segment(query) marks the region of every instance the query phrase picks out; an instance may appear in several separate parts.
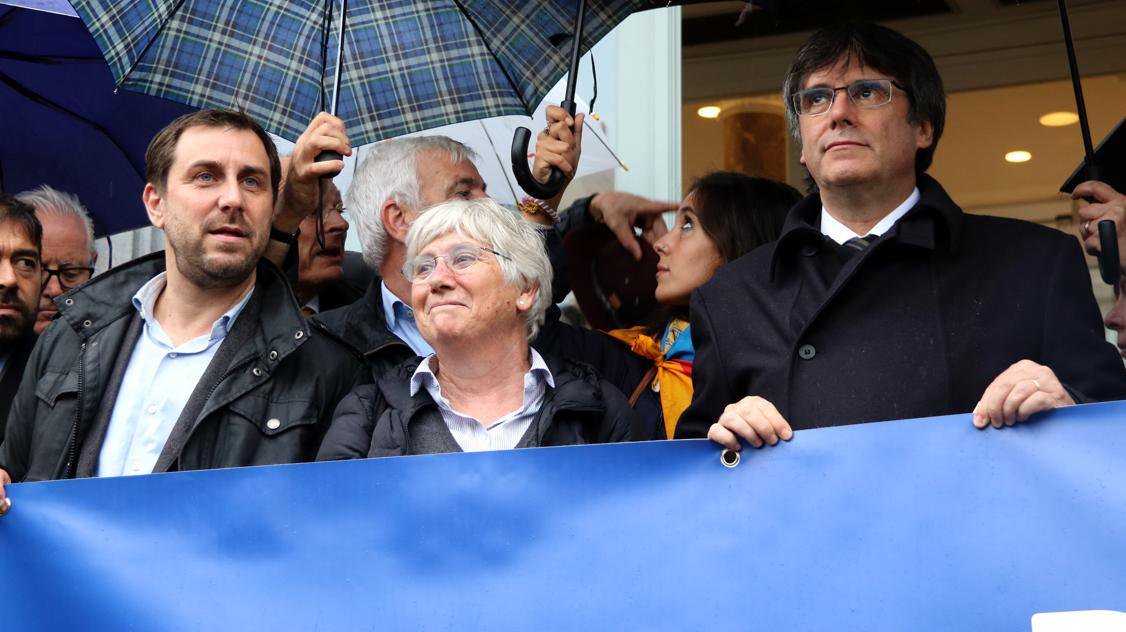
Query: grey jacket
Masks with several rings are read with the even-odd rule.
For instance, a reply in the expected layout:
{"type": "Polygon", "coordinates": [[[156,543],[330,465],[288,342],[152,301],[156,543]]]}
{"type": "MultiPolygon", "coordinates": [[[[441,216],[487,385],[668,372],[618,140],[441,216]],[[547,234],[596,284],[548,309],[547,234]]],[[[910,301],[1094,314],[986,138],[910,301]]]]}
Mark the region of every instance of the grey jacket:
{"type": "MultiPolygon", "coordinates": [[[[317,460],[339,460],[436,452],[460,452],[451,435],[446,441],[420,441],[420,428],[425,428],[428,434],[438,427],[448,434],[437,405],[424,388],[411,397],[409,390],[410,379],[422,358],[415,357],[392,370],[377,383],[359,386],[340,404],[317,460]],[[448,448],[440,449],[443,442],[448,448]]],[[[635,414],[625,397],[615,388],[603,380],[587,365],[569,360],[543,356],[555,380],[555,387],[547,389],[544,400],[527,433],[517,447],[563,446],[628,441],[635,414]]]]}
{"type": "MultiPolygon", "coordinates": [[[[276,267],[264,261],[258,265],[256,289],[200,383],[211,387],[196,389],[184,410],[198,408],[198,415],[183,414],[157,463],[157,471],[203,469],[309,461],[314,457],[337,402],[367,375],[357,354],[322,327],[303,319],[287,281],[276,267]]],[[[97,455],[114,402],[104,394],[117,392],[127,357],[122,354],[132,348],[140,329],[131,298],[141,286],[165,268],[163,251],[127,263],[58,298],[61,321],[48,328],[32,352],[10,415],[5,441],[0,446],[0,465],[17,482],[67,478],[79,473],[80,455],[97,455]]]]}

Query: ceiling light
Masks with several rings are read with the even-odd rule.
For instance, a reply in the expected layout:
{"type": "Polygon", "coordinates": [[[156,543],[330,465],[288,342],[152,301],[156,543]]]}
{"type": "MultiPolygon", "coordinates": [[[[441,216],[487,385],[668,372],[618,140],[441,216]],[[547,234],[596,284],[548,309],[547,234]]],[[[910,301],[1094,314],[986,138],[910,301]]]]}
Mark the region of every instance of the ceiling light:
{"type": "Polygon", "coordinates": [[[1049,127],[1063,127],[1077,123],[1079,119],[1077,114],[1069,111],[1051,112],[1043,115],[1038,119],[1041,125],[1049,127]]]}
{"type": "Polygon", "coordinates": [[[721,112],[721,108],[718,106],[702,106],[697,110],[697,114],[702,118],[713,119],[718,118],[721,112]]]}
{"type": "Polygon", "coordinates": [[[1023,150],[1019,150],[1015,151],[1011,151],[1005,154],[1005,161],[1012,163],[1021,163],[1028,162],[1032,157],[1030,152],[1023,150]]]}

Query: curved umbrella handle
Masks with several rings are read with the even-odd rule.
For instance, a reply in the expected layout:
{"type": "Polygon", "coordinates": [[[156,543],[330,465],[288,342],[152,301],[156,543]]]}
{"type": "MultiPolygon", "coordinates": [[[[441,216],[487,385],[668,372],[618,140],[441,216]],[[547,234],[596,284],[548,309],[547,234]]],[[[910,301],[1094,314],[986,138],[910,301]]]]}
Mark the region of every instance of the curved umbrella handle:
{"type": "MultiPolygon", "coordinates": [[[[566,177],[558,168],[552,167],[547,183],[541,183],[534,178],[528,164],[528,148],[531,140],[532,132],[524,127],[519,127],[515,130],[510,154],[513,174],[521,188],[532,196],[544,200],[549,200],[555,197],[566,185],[566,177]]],[[[574,118],[576,110],[575,102],[565,100],[560,105],[574,118]]]]}

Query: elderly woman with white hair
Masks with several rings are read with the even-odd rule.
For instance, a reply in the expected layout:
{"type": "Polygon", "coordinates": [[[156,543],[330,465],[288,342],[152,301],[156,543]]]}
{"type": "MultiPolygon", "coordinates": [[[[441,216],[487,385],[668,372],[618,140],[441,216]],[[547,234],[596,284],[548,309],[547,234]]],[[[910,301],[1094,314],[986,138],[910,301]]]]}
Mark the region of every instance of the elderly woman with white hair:
{"type": "Polygon", "coordinates": [[[411,304],[420,333],[435,351],[429,357],[408,360],[380,378],[377,383],[360,386],[341,402],[317,458],[323,460],[627,441],[635,415],[623,395],[588,366],[565,358],[543,357],[530,346],[551,303],[551,267],[536,229],[488,199],[443,202],[417,218],[407,235],[404,274],[411,283],[411,304]]]}

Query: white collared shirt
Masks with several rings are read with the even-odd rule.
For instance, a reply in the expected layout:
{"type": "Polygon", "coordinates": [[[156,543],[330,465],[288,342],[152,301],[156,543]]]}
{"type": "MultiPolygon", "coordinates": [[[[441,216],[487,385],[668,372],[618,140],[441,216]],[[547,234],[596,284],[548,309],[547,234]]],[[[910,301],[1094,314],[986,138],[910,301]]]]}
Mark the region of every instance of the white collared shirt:
{"type": "Polygon", "coordinates": [[[166,284],[166,273],[161,273],[142,286],[131,300],[144,321],[142,332],[136,343],[122,380],[98,461],[97,477],[147,474],[152,473],[160,454],[194,389],[253,292],[253,286],[234,306],[215,321],[209,333],[175,347],[156,319],[153,312],[156,301],[166,284]]]}
{"type": "Polygon", "coordinates": [[[433,349],[423,338],[417,327],[411,307],[403,302],[389,290],[385,283],[381,282],[381,292],[384,315],[388,330],[409,346],[417,355],[425,357],[433,354],[433,349]]]}
{"type": "Polygon", "coordinates": [[[857,238],[863,238],[869,235],[881,236],[886,232],[916,204],[920,198],[920,193],[917,186],[908,198],[878,222],[868,231],[868,235],[858,235],[831,215],[824,206],[822,206],[820,228],[822,233],[837,243],[843,245],[850,239],[857,238]]]}
{"type": "Polygon", "coordinates": [[[530,349],[530,368],[523,378],[523,401],[521,407],[498,419],[488,426],[474,418],[456,411],[442,394],[440,385],[430,366],[431,361],[437,356],[431,355],[421,362],[410,379],[410,393],[412,397],[424,387],[438,407],[447,427],[462,450],[466,452],[512,449],[519,443],[542,406],[547,387],[555,387],[553,376],[542,357],[535,349],[530,349]]]}

